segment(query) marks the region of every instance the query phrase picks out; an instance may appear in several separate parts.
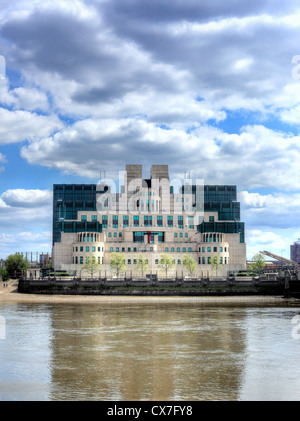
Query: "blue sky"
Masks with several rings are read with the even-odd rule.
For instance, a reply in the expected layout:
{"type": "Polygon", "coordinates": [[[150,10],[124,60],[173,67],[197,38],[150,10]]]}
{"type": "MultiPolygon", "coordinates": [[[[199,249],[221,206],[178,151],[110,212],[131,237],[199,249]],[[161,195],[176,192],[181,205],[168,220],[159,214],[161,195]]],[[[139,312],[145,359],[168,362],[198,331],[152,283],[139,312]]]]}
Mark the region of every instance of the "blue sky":
{"type": "Polygon", "coordinates": [[[258,250],[266,250],[289,257],[289,246],[300,237],[300,178],[299,174],[300,146],[299,128],[300,124],[300,6],[297,0],[211,1],[188,0],[171,2],[167,0],[140,1],[136,0],[74,0],[14,0],[7,2],[0,0],[0,165],[0,259],[15,251],[51,252],[52,206],[52,184],[57,183],[97,183],[101,169],[109,175],[124,169],[126,163],[144,165],[146,178],[151,164],[168,164],[171,178],[183,178],[185,171],[190,171],[192,177],[203,179],[205,184],[233,184],[238,186],[238,195],[246,228],[247,255],[250,259],[258,250]]]}

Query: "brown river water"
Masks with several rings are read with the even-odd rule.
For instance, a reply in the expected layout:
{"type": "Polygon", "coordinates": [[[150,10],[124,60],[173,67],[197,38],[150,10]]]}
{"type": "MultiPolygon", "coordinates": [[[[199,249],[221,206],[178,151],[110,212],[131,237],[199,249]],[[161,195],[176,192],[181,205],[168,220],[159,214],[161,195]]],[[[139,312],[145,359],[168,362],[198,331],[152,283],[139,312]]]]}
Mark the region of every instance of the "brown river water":
{"type": "Polygon", "coordinates": [[[0,302],[0,401],[53,400],[144,401],[176,401],[193,400],[197,401],[300,400],[300,301],[278,300],[274,302],[236,300],[171,300],[157,298],[153,301],[133,300],[86,302],[0,302]]]}

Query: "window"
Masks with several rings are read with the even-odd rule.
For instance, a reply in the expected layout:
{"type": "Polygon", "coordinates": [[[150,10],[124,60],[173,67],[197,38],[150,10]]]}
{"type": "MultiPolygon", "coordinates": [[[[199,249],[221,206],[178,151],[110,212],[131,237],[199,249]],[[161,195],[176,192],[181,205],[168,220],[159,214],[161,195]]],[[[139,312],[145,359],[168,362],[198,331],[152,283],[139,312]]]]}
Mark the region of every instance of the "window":
{"type": "Polygon", "coordinates": [[[86,247],[86,252],[89,252],[89,246],[86,247]]]}
{"type": "Polygon", "coordinates": [[[86,221],[87,220],[87,216],[85,215],[81,215],[81,221],[86,221]]]}
{"type": "Polygon", "coordinates": [[[181,260],[179,258],[177,261],[177,264],[181,264],[181,260]]]}
{"type": "Polygon", "coordinates": [[[174,237],[177,238],[177,233],[174,233],[174,237]]]}
{"type": "Polygon", "coordinates": [[[213,247],[213,251],[216,252],[217,252],[217,247],[213,247]]]}
{"type": "Polygon", "coordinates": [[[214,216],[209,216],[209,222],[214,222],[214,216]]]}
{"type": "Polygon", "coordinates": [[[180,233],[180,237],[182,238],[183,237],[183,233],[180,233]]]}
{"type": "Polygon", "coordinates": [[[117,233],[115,231],[114,233],[114,237],[117,237],[117,233]]]}
{"type": "Polygon", "coordinates": [[[211,257],[208,257],[208,264],[211,264],[211,257]]]}
{"type": "Polygon", "coordinates": [[[202,247],[202,252],[205,252],[205,247],[202,247]]]}
{"type": "Polygon", "coordinates": [[[171,250],[171,252],[174,252],[174,247],[172,247],[171,250]]]}
{"type": "Polygon", "coordinates": [[[123,227],[125,228],[129,226],[129,224],[128,215],[124,215],[123,218],[123,227]]]}
{"type": "Polygon", "coordinates": [[[227,257],[225,257],[224,260],[224,264],[227,264],[227,257]]]}
{"type": "Polygon", "coordinates": [[[119,237],[122,237],[122,232],[119,232],[119,237]]]}
{"type": "Polygon", "coordinates": [[[168,247],[166,247],[165,250],[165,252],[168,252],[168,247]]]}
{"type": "Polygon", "coordinates": [[[178,216],[178,228],[183,229],[183,216],[178,216]]]}
{"type": "Polygon", "coordinates": [[[98,248],[98,252],[100,252],[101,251],[99,246],[98,248]]]}
{"type": "Polygon", "coordinates": [[[106,224],[108,224],[107,219],[108,218],[107,215],[104,215],[102,218],[102,226],[103,228],[107,228],[108,225],[106,224]]]}
{"type": "Polygon", "coordinates": [[[178,252],[180,252],[180,248],[178,246],[177,251],[178,252]]]}
{"type": "Polygon", "coordinates": [[[220,246],[220,252],[224,251],[223,250],[222,246],[221,248],[220,246]]]}
{"type": "Polygon", "coordinates": [[[207,247],[207,252],[211,252],[211,247],[207,247]]]}
{"type": "Polygon", "coordinates": [[[111,232],[109,232],[108,235],[110,238],[112,236],[111,232]]]}
{"type": "Polygon", "coordinates": [[[80,256],[80,264],[83,264],[83,256],[80,256]]]}
{"type": "Polygon", "coordinates": [[[118,228],[118,216],[114,215],[113,218],[113,228],[118,228]]]}
{"type": "Polygon", "coordinates": [[[125,252],[125,248],[123,246],[122,248],[122,252],[125,252]]]}
{"type": "Polygon", "coordinates": [[[80,246],[80,252],[83,252],[83,246],[80,246]]]}
{"type": "Polygon", "coordinates": [[[119,252],[119,247],[116,247],[116,252],[119,252]]]}
{"type": "Polygon", "coordinates": [[[187,238],[188,237],[188,233],[185,233],[185,237],[187,238]]]}
{"type": "Polygon", "coordinates": [[[220,264],[223,264],[223,257],[220,257],[220,264]]]}
{"type": "Polygon", "coordinates": [[[100,257],[98,257],[98,265],[100,265],[100,257]]]}
{"type": "Polygon", "coordinates": [[[92,221],[97,221],[97,215],[92,215],[92,221]]]}
{"type": "Polygon", "coordinates": [[[188,252],[192,252],[192,248],[190,246],[188,249],[188,252]]]}
{"type": "Polygon", "coordinates": [[[168,216],[168,227],[173,227],[173,216],[168,216]]]}
{"type": "Polygon", "coordinates": [[[135,246],[133,249],[133,252],[137,252],[137,248],[135,246]]]}
{"type": "Polygon", "coordinates": [[[184,246],[182,250],[184,252],[186,252],[186,248],[184,246]]]}
{"type": "Polygon", "coordinates": [[[202,257],[202,264],[205,264],[205,257],[202,257]]]}
{"type": "Polygon", "coordinates": [[[133,264],[137,264],[137,259],[133,259],[133,264]]]}
{"type": "Polygon", "coordinates": [[[163,221],[162,216],[157,216],[157,226],[162,227],[163,225],[163,221]]]}
{"type": "Polygon", "coordinates": [[[147,226],[152,226],[152,216],[144,216],[144,225],[147,226]]]}
{"type": "Polygon", "coordinates": [[[110,252],[113,252],[113,247],[110,247],[110,252]]]}
{"type": "Polygon", "coordinates": [[[94,247],[92,247],[92,252],[95,252],[96,250],[96,248],[94,247]]]}
{"type": "Polygon", "coordinates": [[[158,264],[159,263],[159,259],[155,259],[155,264],[158,264]]]}
{"type": "Polygon", "coordinates": [[[193,229],[194,227],[194,217],[192,216],[188,216],[188,224],[190,229],[193,229]]]}
{"type": "Polygon", "coordinates": [[[134,227],[139,227],[139,216],[134,216],[134,227]]]}
{"type": "Polygon", "coordinates": [[[128,252],[131,252],[131,248],[129,246],[128,248],[128,252]]]}
{"type": "Polygon", "coordinates": [[[128,264],[131,264],[131,259],[128,259],[128,264]]]}

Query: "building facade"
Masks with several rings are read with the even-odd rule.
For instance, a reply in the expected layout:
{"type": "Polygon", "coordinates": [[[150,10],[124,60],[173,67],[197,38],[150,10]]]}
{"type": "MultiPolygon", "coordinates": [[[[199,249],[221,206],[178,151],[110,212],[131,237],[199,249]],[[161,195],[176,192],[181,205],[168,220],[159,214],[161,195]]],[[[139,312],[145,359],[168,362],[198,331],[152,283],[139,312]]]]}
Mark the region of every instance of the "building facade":
{"type": "Polygon", "coordinates": [[[140,255],[148,259],[148,273],[163,273],[159,263],[162,254],[173,256],[174,268],[171,274],[180,276],[185,273],[183,259],[185,255],[191,256],[197,263],[197,276],[214,276],[211,264],[213,256],[217,255],[222,268],[217,272],[218,276],[246,269],[246,251],[244,223],[240,221],[240,204],[237,200],[236,186],[213,186],[187,180],[180,184],[180,180],[174,180],[170,183],[168,165],[152,165],[150,179],[142,179],[142,165],[126,165],[126,170],[123,175],[123,184],[117,187],[112,180],[102,180],[98,184],[66,185],[54,185],[53,204],[53,242],[52,261],[54,270],[65,270],[72,274],[81,276],[83,266],[91,255],[101,266],[101,271],[110,271],[110,263],[111,253],[124,253],[127,273],[136,274],[137,262],[140,255]]]}
{"type": "Polygon", "coordinates": [[[290,245],[290,259],[298,263],[300,263],[300,239],[297,240],[299,241],[295,241],[293,245],[290,245]]]}

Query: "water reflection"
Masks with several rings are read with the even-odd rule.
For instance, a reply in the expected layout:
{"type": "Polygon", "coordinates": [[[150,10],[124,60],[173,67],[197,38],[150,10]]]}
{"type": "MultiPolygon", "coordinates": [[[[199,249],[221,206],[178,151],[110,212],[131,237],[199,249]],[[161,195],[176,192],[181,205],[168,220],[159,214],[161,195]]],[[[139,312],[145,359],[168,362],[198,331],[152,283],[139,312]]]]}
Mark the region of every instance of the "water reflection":
{"type": "Polygon", "coordinates": [[[88,397],[92,399],[149,400],[204,399],[237,399],[245,355],[245,328],[243,322],[245,311],[228,308],[204,309],[194,306],[151,305],[139,306],[68,306],[52,315],[52,355],[51,372],[52,382],[55,386],[52,391],[51,398],[79,399],[88,397]]]}
{"type": "Polygon", "coordinates": [[[280,306],[276,307],[237,305],[202,305],[198,303],[184,304],[177,303],[137,304],[114,303],[98,304],[71,304],[12,304],[0,307],[0,314],[4,316],[7,324],[7,339],[0,342],[0,400],[211,400],[300,400],[300,342],[292,338],[292,317],[299,313],[299,307],[280,306]]]}

